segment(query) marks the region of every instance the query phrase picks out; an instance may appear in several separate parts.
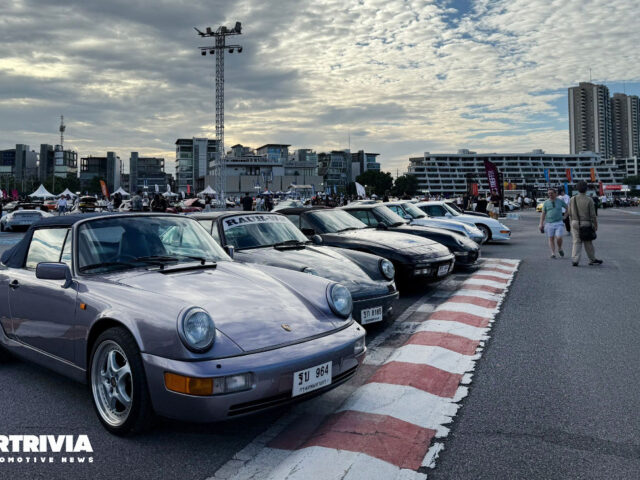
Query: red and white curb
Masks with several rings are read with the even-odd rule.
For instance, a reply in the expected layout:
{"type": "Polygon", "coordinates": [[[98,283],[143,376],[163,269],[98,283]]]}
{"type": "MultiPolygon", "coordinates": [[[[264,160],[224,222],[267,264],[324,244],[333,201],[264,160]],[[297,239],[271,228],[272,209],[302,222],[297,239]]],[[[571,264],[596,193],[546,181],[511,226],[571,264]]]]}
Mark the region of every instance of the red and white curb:
{"type": "Polygon", "coordinates": [[[468,391],[476,361],[480,358],[490,328],[518,268],[519,260],[485,259],[481,268],[464,281],[448,299],[436,307],[428,304],[417,305],[396,321],[401,327],[394,330],[412,333],[408,341],[398,348],[372,346],[366,364],[378,366],[373,374],[340,405],[327,416],[315,415],[320,420],[314,424],[312,411],[308,422],[299,422],[300,416],[287,414],[217,471],[213,479],[288,479],[426,479],[426,469],[433,468],[438,454],[443,448],[442,439],[450,432],[448,428],[468,391]]]}

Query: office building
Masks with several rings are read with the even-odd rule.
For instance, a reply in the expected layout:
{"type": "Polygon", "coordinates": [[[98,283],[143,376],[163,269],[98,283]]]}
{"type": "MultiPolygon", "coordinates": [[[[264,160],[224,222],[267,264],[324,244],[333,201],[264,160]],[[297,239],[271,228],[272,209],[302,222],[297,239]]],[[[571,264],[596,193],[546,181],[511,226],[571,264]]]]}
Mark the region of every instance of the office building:
{"type": "Polygon", "coordinates": [[[512,184],[517,192],[545,189],[549,186],[562,186],[565,182],[573,186],[579,180],[591,181],[591,169],[594,169],[595,181],[607,184],[620,184],[625,177],[638,169],[637,158],[617,160],[607,160],[592,152],[587,152],[575,155],[555,154],[547,154],[540,150],[535,150],[530,153],[500,153],[480,154],[464,149],[455,154],[440,153],[435,155],[426,151],[422,157],[409,158],[408,174],[417,176],[420,191],[434,195],[461,195],[467,192],[469,183],[478,183],[479,191],[485,193],[489,191],[484,164],[485,159],[494,163],[503,177],[503,181],[512,184]],[[549,182],[545,176],[545,170],[548,170],[549,182]],[[570,182],[567,176],[567,169],[571,178],[570,182]]]}
{"type": "Polygon", "coordinates": [[[352,159],[350,150],[335,150],[328,153],[322,153],[318,154],[318,174],[323,177],[323,190],[328,193],[346,193],[347,186],[352,180],[352,159]]]}
{"type": "Polygon", "coordinates": [[[213,179],[208,177],[215,167],[215,163],[218,158],[219,152],[218,146],[219,142],[213,139],[199,138],[193,138],[189,139],[183,138],[176,140],[176,166],[177,188],[179,192],[192,193],[203,190],[207,184],[211,183],[213,179]]]}
{"type": "Polygon", "coordinates": [[[159,192],[166,192],[166,183],[165,162],[163,158],[149,157],[140,157],[138,152],[131,152],[129,163],[129,187],[132,192],[139,190],[144,191],[149,191],[154,192],[157,184],[159,192]]]}
{"type": "Polygon", "coordinates": [[[377,161],[378,153],[366,153],[362,150],[351,154],[352,164],[352,181],[355,181],[355,178],[366,171],[371,170],[380,171],[380,163],[377,161]]]}
{"type": "Polygon", "coordinates": [[[594,84],[587,82],[581,82],[579,86],[569,88],[568,93],[570,148],[570,154],[578,154],[582,152],[594,152],[605,158],[610,158],[613,154],[613,147],[611,113],[611,103],[609,99],[609,90],[606,86],[594,84]]]}
{"type": "Polygon", "coordinates": [[[99,180],[104,180],[107,186],[109,193],[115,192],[121,185],[122,161],[114,152],[107,152],[107,157],[101,157],[91,156],[81,158],[80,177],[81,189],[84,191],[88,190],[91,186],[92,181],[96,178],[99,180]]]}
{"type": "Polygon", "coordinates": [[[50,178],[55,174],[56,177],[65,178],[69,175],[77,175],[78,171],[77,159],[78,157],[77,152],[69,150],[65,150],[59,145],[54,146],[46,144],[40,144],[40,151],[38,169],[38,178],[41,183],[50,178]]]}
{"type": "Polygon", "coordinates": [[[627,158],[639,155],[640,131],[640,100],[638,96],[633,96],[620,93],[615,93],[610,101],[611,105],[612,132],[613,146],[613,156],[617,158],[627,158]]]}

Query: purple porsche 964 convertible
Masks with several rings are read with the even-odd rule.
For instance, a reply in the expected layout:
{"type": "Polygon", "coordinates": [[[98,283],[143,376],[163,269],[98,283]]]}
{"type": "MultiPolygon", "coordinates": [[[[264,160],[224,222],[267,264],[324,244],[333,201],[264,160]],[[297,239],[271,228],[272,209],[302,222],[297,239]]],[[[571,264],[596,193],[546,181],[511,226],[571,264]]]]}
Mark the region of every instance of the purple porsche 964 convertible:
{"type": "Polygon", "coordinates": [[[154,414],[183,420],[205,422],[235,417],[317,395],[351,378],[365,355],[364,330],[351,318],[352,300],[347,288],[319,277],[268,266],[250,266],[234,263],[194,219],[164,214],[90,214],[46,218],[31,227],[21,242],[3,255],[0,276],[0,357],[10,352],[89,384],[98,418],[110,432],[121,434],[143,430],[154,414]]]}

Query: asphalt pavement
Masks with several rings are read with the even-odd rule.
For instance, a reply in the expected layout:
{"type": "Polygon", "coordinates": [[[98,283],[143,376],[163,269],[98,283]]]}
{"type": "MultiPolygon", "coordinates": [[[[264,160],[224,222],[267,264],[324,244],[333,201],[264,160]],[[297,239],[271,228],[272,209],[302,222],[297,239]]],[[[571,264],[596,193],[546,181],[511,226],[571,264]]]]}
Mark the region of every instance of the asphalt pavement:
{"type": "MultiPolygon", "coordinates": [[[[536,231],[539,215],[528,211],[517,221],[508,222],[514,232],[508,257],[522,259],[517,278],[494,326],[491,339],[477,367],[469,396],[464,402],[434,470],[429,472],[429,479],[640,479],[640,358],[638,346],[640,342],[640,209],[600,209],[598,238],[595,242],[597,257],[604,260],[603,266],[587,266],[584,254],[580,268],[572,267],[570,258],[550,259],[544,236],[536,231]]],[[[485,256],[494,256],[496,248],[485,248],[485,256]]],[[[567,236],[565,252],[569,253],[571,237],[567,236]]]]}

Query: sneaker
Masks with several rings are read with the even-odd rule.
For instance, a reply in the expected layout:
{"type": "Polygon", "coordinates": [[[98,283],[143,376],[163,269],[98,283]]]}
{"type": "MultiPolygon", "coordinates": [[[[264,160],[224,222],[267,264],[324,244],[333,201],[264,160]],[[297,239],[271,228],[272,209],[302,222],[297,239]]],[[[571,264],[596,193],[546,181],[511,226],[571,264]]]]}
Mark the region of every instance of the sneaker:
{"type": "Polygon", "coordinates": [[[559,251],[560,252],[558,252],[561,257],[564,257],[564,252],[561,248],[559,251]]]}
{"type": "Polygon", "coordinates": [[[576,262],[572,262],[572,266],[577,267],[580,265],[576,262]]]}
{"type": "Polygon", "coordinates": [[[603,263],[603,261],[599,259],[594,259],[589,262],[589,265],[599,265],[603,263]]]}
{"type": "Polygon", "coordinates": [[[551,254],[550,257],[550,258],[555,259],[556,257],[556,255],[555,254],[551,254]]]}

